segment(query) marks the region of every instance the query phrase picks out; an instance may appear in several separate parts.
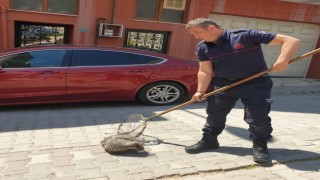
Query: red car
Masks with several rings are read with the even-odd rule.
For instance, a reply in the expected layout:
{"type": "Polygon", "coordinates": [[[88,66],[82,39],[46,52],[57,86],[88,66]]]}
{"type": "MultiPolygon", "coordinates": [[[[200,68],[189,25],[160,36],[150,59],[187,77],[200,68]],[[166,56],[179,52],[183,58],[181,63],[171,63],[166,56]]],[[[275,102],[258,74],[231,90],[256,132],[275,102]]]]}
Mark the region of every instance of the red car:
{"type": "Polygon", "coordinates": [[[62,46],[47,46],[22,48],[0,53],[0,105],[36,104],[45,103],[79,102],[100,101],[133,101],[137,99],[146,104],[153,105],[167,105],[179,102],[186,97],[190,97],[196,91],[197,79],[198,62],[191,60],[182,59],[156,53],[131,49],[81,46],[64,45],[62,46]]]}

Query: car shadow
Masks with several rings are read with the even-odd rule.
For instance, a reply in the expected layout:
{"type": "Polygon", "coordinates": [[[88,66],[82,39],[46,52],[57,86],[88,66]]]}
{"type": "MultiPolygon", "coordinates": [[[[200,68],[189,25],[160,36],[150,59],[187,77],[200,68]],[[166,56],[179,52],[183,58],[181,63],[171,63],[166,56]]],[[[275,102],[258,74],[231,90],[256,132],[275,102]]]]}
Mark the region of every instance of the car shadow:
{"type": "Polygon", "coordinates": [[[146,112],[151,113],[155,110],[160,109],[160,107],[149,106],[136,102],[99,102],[97,103],[82,103],[54,104],[34,105],[8,106],[0,108],[0,132],[8,132],[26,130],[65,128],[101,125],[121,123],[125,118],[131,114],[142,113],[146,112]]]}
{"type": "Polygon", "coordinates": [[[82,108],[86,108],[91,109],[89,108],[109,107],[114,107],[133,106],[144,106],[144,104],[137,102],[128,101],[120,102],[116,101],[118,102],[91,102],[71,103],[67,103],[47,104],[40,104],[24,105],[4,106],[1,107],[0,112],[5,111],[27,111],[42,110],[46,110],[50,109],[55,110],[65,109],[82,108]]]}
{"type": "MultiPolygon", "coordinates": [[[[62,104],[40,105],[10,106],[0,108],[0,132],[9,132],[21,130],[29,130],[53,128],[64,128],[115,124],[121,123],[122,121],[132,114],[140,114],[147,118],[154,115],[157,113],[165,111],[173,107],[177,106],[177,104],[164,106],[148,106],[137,101],[129,102],[106,102],[84,103],[72,103],[62,104]]],[[[320,96],[293,96],[292,98],[278,97],[273,104],[272,111],[308,113],[320,113],[318,106],[313,103],[319,103],[320,96]],[[301,101],[301,99],[306,99],[305,101],[301,101]]],[[[205,110],[206,102],[196,103],[179,108],[181,110],[199,116],[205,120],[206,114],[196,114],[191,110],[196,109],[201,109],[205,110]]],[[[235,105],[235,109],[243,109],[243,105],[239,102],[235,105]]],[[[154,119],[154,121],[166,121],[167,119],[160,117],[154,119]]],[[[242,120],[242,116],[238,118],[242,120]]]]}

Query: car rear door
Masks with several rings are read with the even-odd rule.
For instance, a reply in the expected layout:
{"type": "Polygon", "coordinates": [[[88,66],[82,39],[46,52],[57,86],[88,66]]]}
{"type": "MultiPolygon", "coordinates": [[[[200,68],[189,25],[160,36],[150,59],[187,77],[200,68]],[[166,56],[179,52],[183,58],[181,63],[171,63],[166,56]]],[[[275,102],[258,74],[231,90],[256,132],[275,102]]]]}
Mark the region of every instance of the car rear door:
{"type": "Polygon", "coordinates": [[[72,51],[62,50],[33,50],[35,51],[22,52],[5,56],[0,58],[0,65],[3,67],[0,71],[0,80],[1,84],[0,91],[0,103],[10,104],[13,103],[24,103],[50,101],[59,101],[66,98],[66,89],[65,80],[66,72],[69,67],[63,65],[70,63],[71,55],[72,51]]]}
{"type": "Polygon", "coordinates": [[[68,71],[67,76],[67,93],[69,98],[76,99],[85,99],[92,100],[96,99],[105,100],[132,100],[137,88],[146,81],[153,72],[152,68],[148,68],[146,64],[142,64],[141,60],[137,54],[123,52],[119,51],[103,50],[91,49],[93,50],[75,50],[75,55],[72,61],[72,65],[68,71]]]}

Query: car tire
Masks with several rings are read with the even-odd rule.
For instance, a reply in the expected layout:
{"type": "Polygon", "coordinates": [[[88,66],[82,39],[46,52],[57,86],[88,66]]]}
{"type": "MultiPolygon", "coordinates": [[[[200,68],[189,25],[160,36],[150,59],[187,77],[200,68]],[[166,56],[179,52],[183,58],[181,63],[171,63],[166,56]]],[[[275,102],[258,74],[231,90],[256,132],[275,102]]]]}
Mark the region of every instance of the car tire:
{"type": "Polygon", "coordinates": [[[150,105],[156,105],[160,106],[173,104],[178,102],[184,99],[186,93],[183,87],[177,83],[171,82],[158,82],[150,84],[149,84],[143,87],[138,93],[138,99],[144,103],[150,105]]]}

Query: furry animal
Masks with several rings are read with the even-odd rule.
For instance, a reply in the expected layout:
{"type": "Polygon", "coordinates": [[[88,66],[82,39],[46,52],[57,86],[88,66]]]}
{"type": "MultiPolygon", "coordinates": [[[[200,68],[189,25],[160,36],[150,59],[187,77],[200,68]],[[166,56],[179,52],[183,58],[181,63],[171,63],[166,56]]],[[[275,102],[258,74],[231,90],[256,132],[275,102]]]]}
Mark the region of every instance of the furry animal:
{"type": "Polygon", "coordinates": [[[135,137],[126,134],[122,134],[120,135],[114,135],[107,137],[106,137],[101,141],[101,145],[104,147],[105,151],[111,154],[117,153],[121,153],[129,151],[139,151],[144,150],[144,141],[135,137]]]}

